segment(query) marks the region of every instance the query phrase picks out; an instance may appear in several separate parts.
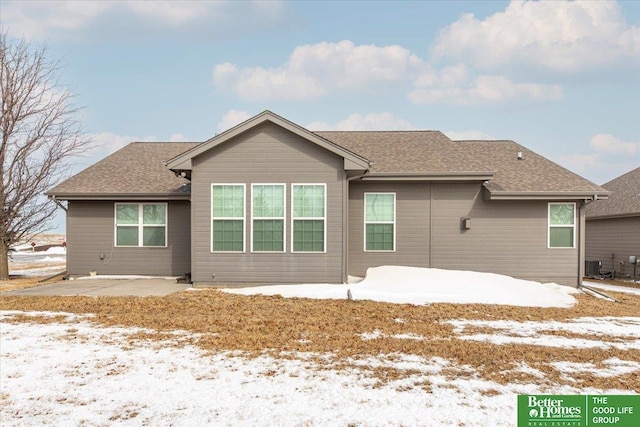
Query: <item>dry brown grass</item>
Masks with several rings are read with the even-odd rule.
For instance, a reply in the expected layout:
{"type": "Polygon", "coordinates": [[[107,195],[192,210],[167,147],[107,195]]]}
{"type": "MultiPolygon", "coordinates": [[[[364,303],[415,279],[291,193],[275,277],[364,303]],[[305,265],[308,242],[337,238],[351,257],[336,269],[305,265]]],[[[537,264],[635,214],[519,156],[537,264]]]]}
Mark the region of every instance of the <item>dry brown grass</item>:
{"type": "MultiPolygon", "coordinates": [[[[50,276],[46,276],[24,277],[17,275],[13,276],[8,280],[0,280],[0,292],[28,288],[43,285],[43,284],[56,282],[61,280],[61,277],[57,276],[46,280],[50,276]]],[[[34,267],[27,267],[30,268],[36,268],[34,267]]]]}
{"type": "MultiPolygon", "coordinates": [[[[131,335],[130,340],[165,340],[176,330],[186,331],[191,338],[171,341],[175,345],[194,344],[210,352],[239,351],[250,357],[267,354],[282,358],[295,358],[299,352],[314,353],[320,369],[352,368],[355,361],[371,356],[410,354],[427,358],[438,357],[455,362],[456,366],[444,372],[451,377],[475,375],[501,383],[567,384],[572,386],[640,391],[640,375],[624,375],[601,377],[585,372],[568,377],[549,364],[555,361],[587,363],[602,367],[605,360],[616,357],[622,360],[640,362],[640,350],[567,349],[521,344],[497,345],[485,342],[468,341],[457,338],[452,326],[443,322],[454,319],[533,321],[563,321],[586,316],[638,316],[640,312],[640,296],[612,293],[622,303],[617,303],[578,294],[578,304],[572,308],[534,308],[471,304],[435,304],[427,306],[398,305],[366,301],[287,299],[280,297],[230,295],[211,289],[196,291],[185,291],[165,297],[36,297],[0,295],[0,310],[45,311],[95,314],[91,321],[103,326],[142,327],[153,331],[131,335]],[[518,369],[524,364],[545,374],[542,379],[518,369]],[[378,339],[363,340],[359,335],[378,331],[383,335],[378,339]],[[414,334],[424,340],[392,338],[398,334],[414,334]]],[[[382,383],[416,374],[412,371],[383,367],[368,370],[368,374],[382,383]]],[[[18,316],[10,321],[23,322],[52,321],[41,317],[18,316]]],[[[577,334],[553,332],[557,334],[575,338],[577,334]]],[[[599,339],[595,336],[579,335],[580,338],[599,339]]]]}

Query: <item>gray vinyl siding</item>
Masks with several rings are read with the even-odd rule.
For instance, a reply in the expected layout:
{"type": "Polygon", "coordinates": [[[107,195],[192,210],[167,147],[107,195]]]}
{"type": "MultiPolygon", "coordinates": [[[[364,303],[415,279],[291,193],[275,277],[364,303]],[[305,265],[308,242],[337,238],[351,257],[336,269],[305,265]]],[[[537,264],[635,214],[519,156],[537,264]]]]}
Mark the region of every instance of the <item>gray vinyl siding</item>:
{"type": "MultiPolygon", "coordinates": [[[[70,201],[67,216],[67,273],[74,276],[85,276],[94,271],[101,275],[107,274],[120,275],[126,274],[170,276],[181,276],[190,271],[190,206],[188,201],[168,202],[167,247],[161,248],[127,247],[114,247],[114,202],[104,201],[70,201]],[[104,260],[99,259],[104,253],[104,260]]],[[[140,203],[133,199],[130,203],[140,203]]]]}
{"type": "MultiPolygon", "coordinates": [[[[384,265],[397,265],[491,272],[526,279],[577,286],[578,276],[578,237],[575,248],[547,248],[547,201],[488,201],[483,198],[483,190],[480,184],[439,183],[425,184],[352,183],[350,191],[349,252],[349,274],[363,276],[368,267],[384,265]],[[364,252],[363,247],[363,195],[364,191],[395,191],[397,222],[396,252],[392,253],[364,252]],[[462,218],[471,218],[470,230],[462,230],[460,222],[462,218]]],[[[579,221],[577,220],[575,234],[579,236],[579,221]]]]}
{"type": "Polygon", "coordinates": [[[343,207],[345,175],[342,158],[274,124],[266,123],[249,130],[235,138],[193,159],[192,184],[193,257],[192,262],[193,281],[197,284],[232,284],[305,283],[339,283],[343,281],[343,207]],[[307,184],[326,183],[326,253],[292,253],[291,242],[291,184],[307,184]],[[285,253],[251,253],[251,183],[286,184],[285,253]],[[220,184],[246,184],[245,253],[211,253],[211,183],[220,184]]]}
{"type": "MultiPolygon", "coordinates": [[[[575,248],[547,248],[548,224],[548,203],[544,201],[484,201],[482,187],[478,184],[433,184],[432,189],[432,267],[436,268],[468,270],[503,274],[519,278],[576,286],[578,282],[578,262],[579,250],[577,237],[575,248]],[[462,217],[471,218],[470,230],[461,230],[460,221],[462,217]]],[[[574,234],[579,234],[578,223],[574,234]]]]}
{"type": "Polygon", "coordinates": [[[633,275],[633,266],[627,262],[630,255],[634,255],[640,257],[640,216],[628,217],[592,220],[586,220],[586,261],[601,261],[603,270],[610,271],[615,270],[618,275],[633,275]]]}
{"type": "Polygon", "coordinates": [[[363,277],[369,267],[385,265],[394,265],[424,267],[429,267],[429,222],[430,200],[430,185],[422,183],[380,183],[352,182],[349,191],[349,274],[363,277]],[[364,251],[364,192],[396,192],[396,247],[394,252],[364,251]]]}

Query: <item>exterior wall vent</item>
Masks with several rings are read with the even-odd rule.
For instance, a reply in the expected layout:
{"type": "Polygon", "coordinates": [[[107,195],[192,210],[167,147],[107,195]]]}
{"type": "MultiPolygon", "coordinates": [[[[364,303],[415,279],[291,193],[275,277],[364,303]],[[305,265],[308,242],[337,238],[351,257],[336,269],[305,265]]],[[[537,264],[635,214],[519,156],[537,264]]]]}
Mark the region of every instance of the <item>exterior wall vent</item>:
{"type": "Polygon", "coordinates": [[[469,230],[471,227],[471,219],[469,218],[461,218],[461,222],[460,220],[462,230],[469,230]]]}

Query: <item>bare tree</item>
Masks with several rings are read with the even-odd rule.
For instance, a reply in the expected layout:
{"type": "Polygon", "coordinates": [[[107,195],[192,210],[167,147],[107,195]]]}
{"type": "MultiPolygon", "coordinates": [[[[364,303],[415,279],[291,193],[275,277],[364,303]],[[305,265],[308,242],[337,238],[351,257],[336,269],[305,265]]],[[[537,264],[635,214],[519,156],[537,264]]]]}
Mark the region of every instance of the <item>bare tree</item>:
{"type": "Polygon", "coordinates": [[[88,140],[77,117],[79,110],[73,103],[73,95],[59,84],[60,62],[48,60],[46,45],[34,46],[22,39],[13,39],[4,31],[0,36],[0,72],[1,106],[0,131],[0,280],[9,279],[8,252],[11,245],[22,239],[48,230],[50,220],[56,208],[55,204],[43,197],[44,192],[65,178],[69,159],[87,148],[88,140]]]}

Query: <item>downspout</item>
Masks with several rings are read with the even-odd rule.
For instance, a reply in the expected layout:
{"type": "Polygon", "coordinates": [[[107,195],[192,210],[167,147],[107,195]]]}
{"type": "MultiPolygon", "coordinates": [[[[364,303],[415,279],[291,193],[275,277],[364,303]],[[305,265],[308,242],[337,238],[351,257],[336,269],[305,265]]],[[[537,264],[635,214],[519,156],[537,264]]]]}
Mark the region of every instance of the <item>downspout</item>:
{"type": "Polygon", "coordinates": [[[53,201],[55,204],[66,212],[68,211],[68,208],[63,205],[56,197],[55,195],[51,195],[53,196],[49,196],[49,199],[53,201]]]}
{"type": "Polygon", "coordinates": [[[594,195],[592,199],[585,199],[579,206],[578,216],[579,222],[578,243],[578,266],[577,270],[578,274],[577,287],[580,288],[583,284],[585,258],[586,254],[585,248],[586,234],[585,230],[586,224],[586,216],[585,211],[586,205],[594,201],[598,200],[598,196],[594,195]]]}
{"type": "Polygon", "coordinates": [[[348,243],[349,239],[349,204],[350,182],[356,179],[360,179],[369,173],[368,169],[364,173],[350,177],[345,180],[345,191],[343,191],[343,245],[342,269],[343,273],[342,278],[344,283],[348,283],[348,269],[349,247],[348,243]]]}

